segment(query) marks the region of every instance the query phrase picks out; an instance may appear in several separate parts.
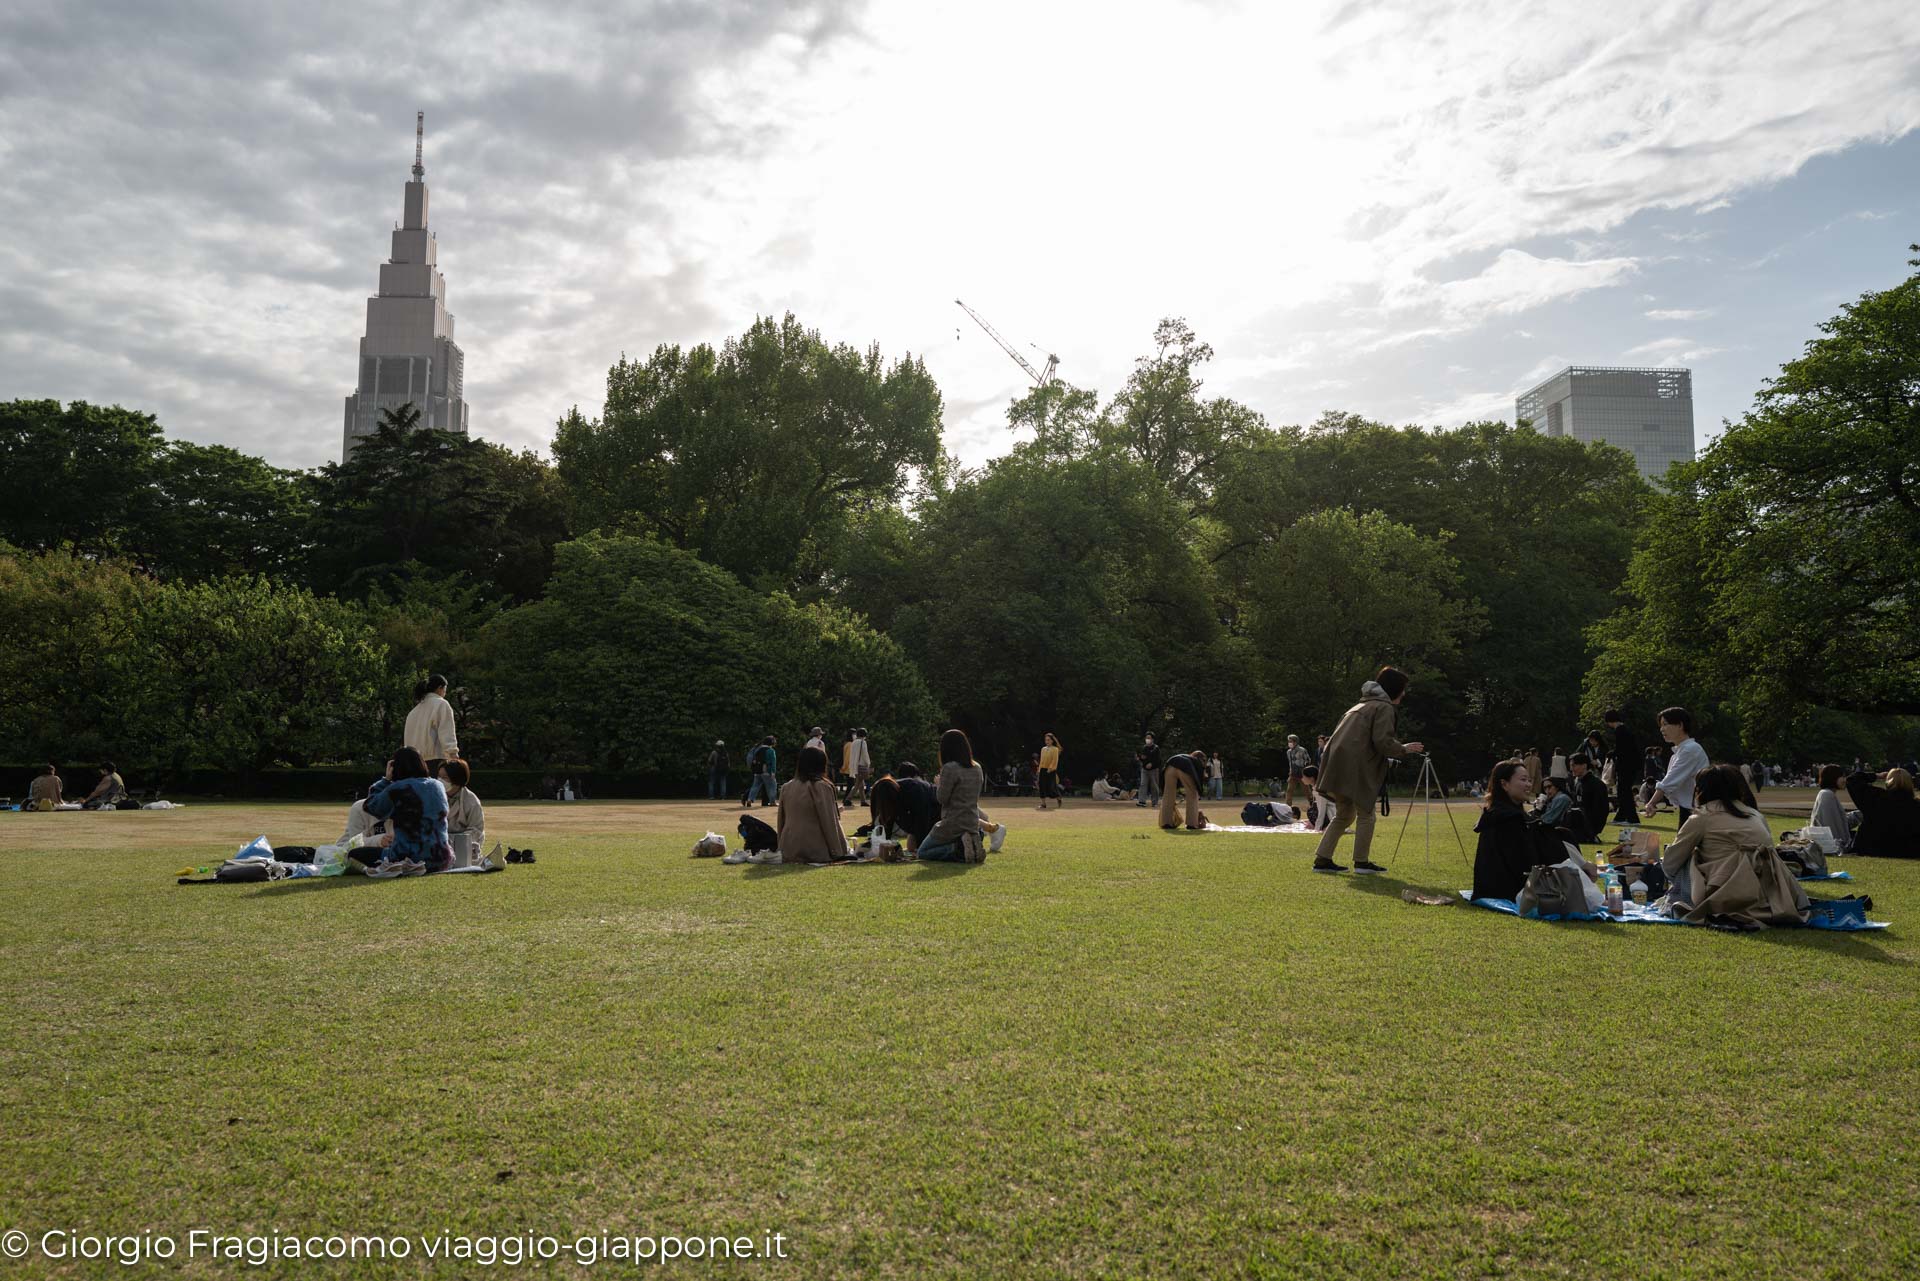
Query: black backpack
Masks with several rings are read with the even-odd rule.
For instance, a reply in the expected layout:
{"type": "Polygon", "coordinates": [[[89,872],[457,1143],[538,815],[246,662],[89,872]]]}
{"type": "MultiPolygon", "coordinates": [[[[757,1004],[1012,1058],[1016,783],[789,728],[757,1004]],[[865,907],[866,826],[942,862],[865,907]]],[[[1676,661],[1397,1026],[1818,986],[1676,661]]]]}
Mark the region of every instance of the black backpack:
{"type": "Polygon", "coordinates": [[[772,852],[777,848],[777,834],[774,828],[762,821],[749,815],[741,815],[738,826],[738,832],[745,843],[745,849],[750,853],[772,852]]]}

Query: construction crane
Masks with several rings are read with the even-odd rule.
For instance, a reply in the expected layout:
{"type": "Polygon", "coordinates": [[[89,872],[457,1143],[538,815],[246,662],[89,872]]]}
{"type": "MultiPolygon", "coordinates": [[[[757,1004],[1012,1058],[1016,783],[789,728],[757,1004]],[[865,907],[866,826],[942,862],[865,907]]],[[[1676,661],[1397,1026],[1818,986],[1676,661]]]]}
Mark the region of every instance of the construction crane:
{"type": "MultiPolygon", "coordinates": [[[[1024,370],[1034,381],[1036,387],[1044,389],[1055,380],[1059,358],[1052,354],[1047,354],[1044,370],[1036,370],[1031,362],[984,318],[961,300],[955,299],[956,304],[1024,370]]],[[[1035,345],[1035,351],[1041,350],[1035,345]]]]}

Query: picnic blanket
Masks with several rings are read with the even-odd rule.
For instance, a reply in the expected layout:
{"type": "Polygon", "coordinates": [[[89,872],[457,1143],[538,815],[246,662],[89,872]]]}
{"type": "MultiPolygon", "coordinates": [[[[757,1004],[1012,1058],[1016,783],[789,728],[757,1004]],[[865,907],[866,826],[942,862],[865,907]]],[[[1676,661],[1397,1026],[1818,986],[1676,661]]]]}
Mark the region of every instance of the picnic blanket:
{"type": "MultiPolygon", "coordinates": [[[[1622,915],[1614,918],[1605,914],[1575,914],[1538,918],[1544,920],[1610,921],[1615,923],[1680,925],[1684,926],[1701,924],[1667,916],[1650,905],[1639,905],[1629,901],[1624,904],[1622,915]]],[[[1507,899],[1473,899],[1470,890],[1460,890],[1460,897],[1475,906],[1518,918],[1521,914],[1515,902],[1507,899]]],[[[1870,921],[1862,924],[1839,925],[1809,922],[1809,928],[1845,931],[1889,929],[1890,923],[1870,921]]]]}
{"type": "Polygon", "coordinates": [[[1203,830],[1209,832],[1246,833],[1318,834],[1318,830],[1303,822],[1283,825],[1269,826],[1235,825],[1225,826],[1209,822],[1203,830]]]}
{"type": "Polygon", "coordinates": [[[1795,878],[1802,883],[1824,881],[1848,881],[1852,879],[1850,873],[1846,871],[1839,871],[1820,874],[1804,875],[1795,878]]]}

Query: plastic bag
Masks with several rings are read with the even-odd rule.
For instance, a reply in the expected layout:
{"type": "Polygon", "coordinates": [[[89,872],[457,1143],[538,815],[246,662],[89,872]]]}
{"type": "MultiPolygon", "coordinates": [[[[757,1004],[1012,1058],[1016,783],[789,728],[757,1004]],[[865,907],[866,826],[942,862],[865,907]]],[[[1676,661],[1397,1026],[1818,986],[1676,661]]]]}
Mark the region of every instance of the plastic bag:
{"type": "Polygon", "coordinates": [[[347,845],[324,845],[316,848],[311,865],[313,869],[312,875],[321,876],[337,876],[345,873],[347,861],[347,845]]]}
{"type": "Polygon", "coordinates": [[[239,849],[233,857],[234,861],[258,859],[272,860],[275,852],[264,834],[239,849]]]}
{"type": "Polygon", "coordinates": [[[722,857],[727,853],[726,838],[721,835],[710,831],[694,844],[691,856],[695,858],[722,857]]]}

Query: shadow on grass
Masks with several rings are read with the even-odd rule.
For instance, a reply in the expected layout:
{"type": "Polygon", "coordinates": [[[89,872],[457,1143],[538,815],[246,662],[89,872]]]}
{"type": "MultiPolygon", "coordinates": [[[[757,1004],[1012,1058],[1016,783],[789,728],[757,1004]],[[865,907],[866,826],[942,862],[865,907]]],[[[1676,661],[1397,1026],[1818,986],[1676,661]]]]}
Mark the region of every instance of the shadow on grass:
{"type": "Polygon", "coordinates": [[[328,877],[305,877],[258,884],[248,897],[277,896],[292,893],[312,892],[324,889],[336,889],[354,886],[375,884],[376,879],[417,879],[413,878],[371,878],[361,875],[341,875],[328,877]]]}

